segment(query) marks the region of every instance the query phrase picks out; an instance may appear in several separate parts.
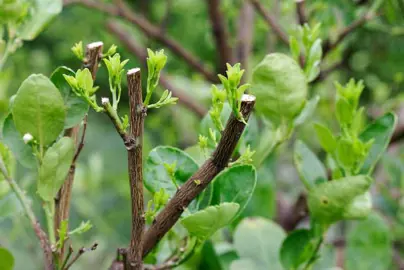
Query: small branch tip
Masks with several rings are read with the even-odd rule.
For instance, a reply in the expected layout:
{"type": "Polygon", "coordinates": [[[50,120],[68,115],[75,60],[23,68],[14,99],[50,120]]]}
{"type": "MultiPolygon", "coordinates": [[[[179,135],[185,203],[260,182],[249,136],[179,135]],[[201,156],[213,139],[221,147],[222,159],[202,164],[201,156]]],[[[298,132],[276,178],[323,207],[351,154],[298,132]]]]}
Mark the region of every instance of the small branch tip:
{"type": "Polygon", "coordinates": [[[87,48],[91,50],[92,49],[97,48],[103,46],[103,42],[101,41],[96,41],[98,42],[93,42],[87,45],[87,48]]]}
{"type": "Polygon", "coordinates": [[[256,100],[256,97],[252,95],[246,94],[243,95],[241,100],[247,102],[252,102],[256,100]]]}
{"type": "Polygon", "coordinates": [[[108,100],[110,99],[106,97],[102,97],[101,101],[102,105],[105,105],[111,101],[108,100]]]}
{"type": "Polygon", "coordinates": [[[128,69],[127,75],[130,75],[140,72],[140,68],[133,68],[129,70],[128,69]]]}

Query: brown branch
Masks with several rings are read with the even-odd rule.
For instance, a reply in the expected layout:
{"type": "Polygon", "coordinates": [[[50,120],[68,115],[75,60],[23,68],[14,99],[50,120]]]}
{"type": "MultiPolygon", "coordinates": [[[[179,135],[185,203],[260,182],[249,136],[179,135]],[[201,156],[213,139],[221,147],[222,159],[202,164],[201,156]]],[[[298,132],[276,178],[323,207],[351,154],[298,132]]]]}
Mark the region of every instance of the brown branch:
{"type": "MultiPolygon", "coordinates": [[[[289,209],[285,209],[283,212],[278,214],[277,220],[278,224],[279,224],[287,231],[291,231],[296,228],[296,227],[302,220],[308,216],[307,196],[304,193],[300,194],[297,200],[294,205],[290,206],[289,209]]],[[[283,203],[282,200],[281,203],[283,203]]]]}
{"type": "MultiPolygon", "coordinates": [[[[173,227],[180,217],[186,207],[203,191],[216,175],[226,167],[231,156],[245,127],[244,123],[240,121],[232,114],[229,119],[217,147],[212,155],[188,181],[179,188],[177,192],[162,211],[158,215],[154,220],[149,230],[145,233],[143,249],[143,256],[146,256],[168,231],[173,227]],[[198,180],[197,184],[194,180],[198,180]]],[[[241,112],[245,120],[248,121],[249,116],[255,104],[255,97],[250,95],[244,95],[242,99],[241,108],[241,112]]]]}
{"type": "MultiPolygon", "coordinates": [[[[81,138],[76,151],[75,155],[71,164],[69,172],[64,182],[55,199],[55,211],[54,222],[55,234],[58,235],[58,230],[62,221],[64,220],[68,220],[70,211],[70,204],[72,189],[74,178],[76,166],[76,162],[82,149],[84,145],[84,140],[86,132],[87,120],[87,116],[86,116],[83,123],[83,129],[81,138]]],[[[86,53],[83,65],[84,68],[88,68],[92,75],[94,81],[95,79],[98,68],[98,65],[101,58],[103,46],[103,42],[94,42],[86,45],[86,53]]],[[[80,127],[80,124],[70,129],[66,130],[65,135],[70,137],[76,142],[80,127]]],[[[62,260],[64,251],[63,247],[58,257],[62,260]]]]}
{"type": "Polygon", "coordinates": [[[268,12],[259,0],[250,0],[255,9],[264,19],[273,30],[283,43],[287,45],[289,44],[289,39],[287,35],[278,23],[276,19],[273,16],[273,15],[268,12]]]}
{"type": "Polygon", "coordinates": [[[299,25],[303,25],[308,22],[305,10],[305,0],[295,0],[296,4],[296,9],[297,17],[299,25]]]}
{"type": "Polygon", "coordinates": [[[230,40],[226,21],[220,9],[221,1],[219,0],[206,0],[208,8],[208,11],[212,29],[212,31],[216,46],[216,50],[218,59],[217,72],[221,74],[225,74],[226,70],[226,63],[233,63],[232,56],[232,49],[229,42],[230,40]]]}
{"type": "Polygon", "coordinates": [[[83,248],[85,247],[80,248],[78,252],[77,253],[67,265],[63,270],[68,270],[83,254],[89,251],[93,251],[97,248],[98,244],[96,243],[95,243],[89,248],[83,248]]]}
{"type": "Polygon", "coordinates": [[[219,82],[216,74],[205,67],[201,60],[199,59],[175,40],[172,38],[164,34],[159,27],[154,25],[141,15],[134,13],[127,5],[122,3],[119,7],[109,4],[92,0],[64,0],[64,5],[75,4],[79,4],[92,9],[100,11],[114,17],[122,18],[138,27],[144,34],[169,48],[173,52],[191,66],[195,70],[202,74],[207,80],[213,83],[219,82]]]}
{"type": "Polygon", "coordinates": [[[369,21],[376,17],[376,14],[372,12],[367,12],[361,17],[355,21],[351,24],[341,30],[341,31],[337,36],[336,40],[333,42],[329,39],[325,40],[323,44],[323,57],[325,57],[328,53],[339,45],[347,36],[353,32],[358,28],[362,26],[369,21]]]}
{"type": "MultiPolygon", "coordinates": [[[[109,20],[106,25],[109,31],[117,37],[129,51],[133,53],[142,63],[146,68],[146,61],[147,55],[146,48],[143,47],[123,29],[121,25],[115,21],[109,20]]],[[[160,82],[163,87],[172,91],[173,95],[179,98],[179,103],[183,105],[195,113],[201,118],[207,113],[207,109],[192,97],[185,93],[185,90],[179,89],[171,83],[170,79],[163,73],[161,73],[160,78],[160,82]]]]}
{"type": "MultiPolygon", "coordinates": [[[[248,66],[249,56],[251,52],[252,48],[253,35],[254,23],[254,11],[250,2],[244,2],[240,12],[238,23],[237,40],[237,44],[235,53],[236,53],[235,57],[236,61],[240,63],[243,69],[248,70],[248,66]]],[[[243,76],[242,80],[245,80],[246,76],[243,76]]]]}
{"type": "Polygon", "coordinates": [[[127,72],[128,88],[130,115],[130,134],[135,142],[134,148],[128,148],[128,163],[131,192],[132,210],[132,225],[131,238],[127,261],[126,264],[127,269],[139,270],[143,269],[143,262],[142,257],[144,228],[145,224],[144,207],[142,165],[143,129],[144,131],[144,119],[147,111],[143,105],[141,79],[140,69],[136,68],[137,69],[132,69],[127,72]]]}

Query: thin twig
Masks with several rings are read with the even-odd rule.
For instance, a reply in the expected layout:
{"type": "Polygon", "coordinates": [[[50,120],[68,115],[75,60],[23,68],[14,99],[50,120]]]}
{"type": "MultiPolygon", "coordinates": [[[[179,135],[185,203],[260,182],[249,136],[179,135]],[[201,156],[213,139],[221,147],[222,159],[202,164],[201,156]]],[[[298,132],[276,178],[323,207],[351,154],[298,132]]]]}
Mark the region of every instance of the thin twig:
{"type": "Polygon", "coordinates": [[[89,248],[83,248],[85,247],[80,248],[76,255],[73,258],[67,265],[64,270],[68,270],[83,254],[89,251],[93,251],[97,248],[98,244],[99,243],[95,243],[89,248]]]}
{"type": "MultiPolygon", "coordinates": [[[[106,24],[109,31],[117,37],[127,48],[131,52],[140,60],[144,67],[146,67],[146,62],[147,54],[146,49],[138,43],[138,41],[131,37],[119,23],[110,19],[106,24]]],[[[176,87],[164,73],[161,73],[160,78],[160,84],[165,88],[170,90],[173,94],[175,96],[179,98],[179,103],[182,104],[202,118],[207,112],[207,110],[199,101],[198,103],[196,99],[189,95],[183,90],[176,87]]]]}
{"type": "Polygon", "coordinates": [[[68,262],[69,261],[71,256],[73,253],[73,249],[71,245],[70,244],[69,249],[67,255],[62,265],[61,269],[64,270],[66,269],[66,266],[68,262]]]}
{"type": "MultiPolygon", "coordinates": [[[[217,147],[210,158],[205,161],[198,171],[193,174],[187,182],[182,185],[172,199],[168,202],[166,206],[158,215],[154,220],[151,226],[144,235],[143,256],[146,256],[161,239],[175,224],[178,220],[186,207],[205,189],[215,176],[223,170],[227,165],[232,154],[245,127],[244,123],[240,121],[232,114],[229,119],[217,147]],[[193,180],[198,180],[197,183],[193,180]]],[[[245,120],[248,121],[249,116],[255,104],[255,97],[250,95],[245,95],[242,97],[241,112],[245,120]]]]}
{"type": "Polygon", "coordinates": [[[83,129],[82,130],[82,135],[79,143],[76,150],[72,163],[75,164],[84,146],[84,141],[86,133],[88,119],[88,115],[86,114],[82,122],[83,129]]]}
{"type": "Polygon", "coordinates": [[[281,27],[273,16],[273,15],[269,13],[259,0],[250,0],[250,1],[256,10],[264,19],[276,34],[280,39],[281,41],[287,45],[289,44],[289,40],[288,36],[281,27]]]}
{"type": "Polygon", "coordinates": [[[213,83],[218,83],[218,78],[215,73],[210,70],[193,54],[172,38],[166,35],[163,35],[159,27],[153,24],[141,15],[137,14],[131,10],[126,4],[122,3],[119,7],[106,3],[93,0],[64,0],[64,5],[79,4],[92,9],[100,11],[114,17],[122,18],[138,27],[144,34],[169,48],[174,53],[181,58],[195,70],[202,74],[207,80],[213,83]]]}
{"type": "Polygon", "coordinates": [[[296,4],[296,10],[297,18],[299,25],[303,25],[308,22],[305,9],[305,0],[295,0],[296,4]]]}
{"type": "Polygon", "coordinates": [[[232,47],[231,49],[227,23],[225,18],[220,9],[221,1],[219,0],[206,0],[208,8],[208,12],[211,24],[213,36],[215,41],[218,60],[217,73],[225,74],[226,68],[226,63],[232,63],[232,47]]]}

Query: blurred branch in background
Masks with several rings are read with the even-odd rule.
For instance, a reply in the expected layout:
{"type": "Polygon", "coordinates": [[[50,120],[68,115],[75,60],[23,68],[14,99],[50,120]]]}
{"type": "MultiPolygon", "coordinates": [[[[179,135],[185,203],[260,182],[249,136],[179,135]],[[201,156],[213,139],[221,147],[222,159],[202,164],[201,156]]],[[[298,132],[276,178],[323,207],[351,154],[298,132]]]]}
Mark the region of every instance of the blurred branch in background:
{"type": "Polygon", "coordinates": [[[306,14],[305,5],[305,0],[295,0],[296,4],[296,12],[297,14],[298,24],[303,25],[308,22],[306,14]]]}
{"type": "MultiPolygon", "coordinates": [[[[144,67],[146,67],[146,61],[147,55],[146,48],[137,42],[134,38],[130,37],[126,30],[120,25],[118,21],[108,20],[106,25],[108,30],[121,41],[128,50],[132,53],[143,63],[144,67]]],[[[170,90],[175,96],[179,98],[179,103],[182,104],[188,108],[201,118],[207,113],[207,109],[199,102],[195,99],[187,94],[184,90],[180,89],[173,84],[168,77],[168,76],[163,73],[160,76],[160,82],[163,87],[170,90]]]]}

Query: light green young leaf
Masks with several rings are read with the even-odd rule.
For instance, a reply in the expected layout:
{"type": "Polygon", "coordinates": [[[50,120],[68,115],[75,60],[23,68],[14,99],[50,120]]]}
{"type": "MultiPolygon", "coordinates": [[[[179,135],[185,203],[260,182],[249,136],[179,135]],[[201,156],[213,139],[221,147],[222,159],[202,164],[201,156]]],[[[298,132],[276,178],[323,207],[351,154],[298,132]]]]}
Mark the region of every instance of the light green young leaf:
{"type": "Polygon", "coordinates": [[[296,127],[303,124],[305,122],[310,118],[312,117],[313,113],[314,113],[320,98],[318,95],[316,95],[306,103],[303,109],[299,115],[294,119],[294,123],[295,127],[296,127]]]}
{"type": "Polygon", "coordinates": [[[39,169],[39,179],[37,188],[37,192],[44,201],[48,202],[53,200],[62,185],[69,170],[73,158],[74,152],[74,143],[72,139],[68,137],[63,137],[53,145],[47,150],[42,161],[41,167],[39,169]]]}
{"type": "Polygon", "coordinates": [[[371,174],[376,164],[381,157],[385,151],[389,143],[395,129],[397,122],[397,116],[393,113],[387,113],[368,126],[360,135],[360,139],[365,142],[374,139],[374,141],[371,147],[368,155],[366,159],[363,164],[361,171],[362,174],[371,174]]]}
{"type": "Polygon", "coordinates": [[[393,253],[392,232],[385,220],[379,215],[373,212],[366,220],[358,222],[356,226],[348,233],[345,254],[345,266],[347,270],[366,270],[370,269],[379,270],[390,269],[392,261],[393,253]]]}
{"type": "Polygon", "coordinates": [[[14,267],[14,258],[12,254],[6,249],[2,247],[0,247],[0,269],[5,270],[12,270],[14,267]]]}
{"type": "Polygon", "coordinates": [[[286,236],[285,232],[279,225],[272,221],[259,217],[254,218],[246,218],[237,226],[234,236],[234,245],[239,256],[243,262],[235,261],[232,265],[231,270],[240,269],[235,266],[242,265],[250,265],[250,262],[254,262],[254,270],[283,270],[279,257],[280,250],[282,243],[286,236]],[[248,263],[245,262],[246,259],[248,263]]]}
{"type": "Polygon", "coordinates": [[[337,146],[337,142],[336,139],[330,130],[326,127],[318,123],[315,123],[314,126],[318,139],[322,148],[327,152],[331,154],[334,152],[337,146]]]}
{"type": "Polygon", "coordinates": [[[351,219],[364,218],[363,214],[369,210],[369,204],[359,204],[356,200],[359,196],[364,195],[369,189],[373,180],[369,176],[363,175],[359,175],[357,176],[351,176],[323,183],[310,190],[308,198],[308,204],[311,216],[315,218],[319,222],[325,224],[330,224],[343,219],[351,219]],[[351,211],[355,209],[356,212],[351,211]],[[356,204],[354,207],[351,205],[356,204]]]}
{"type": "Polygon", "coordinates": [[[275,53],[266,56],[254,69],[252,77],[252,82],[251,91],[259,101],[256,105],[256,110],[278,127],[284,121],[289,121],[295,118],[302,110],[306,101],[307,93],[307,82],[304,73],[295,60],[283,54],[275,53]]]}
{"type": "Polygon", "coordinates": [[[207,239],[213,235],[216,231],[229,224],[234,218],[239,209],[239,205],[236,203],[223,203],[216,206],[210,206],[204,209],[190,215],[186,217],[181,220],[181,224],[187,229],[190,235],[194,236],[203,241],[207,239]]]}
{"type": "Polygon", "coordinates": [[[339,97],[336,103],[336,117],[341,126],[346,126],[351,124],[353,117],[354,112],[354,108],[348,102],[344,97],[339,97]]]}
{"type": "Polygon", "coordinates": [[[213,198],[214,204],[218,204],[226,202],[233,202],[239,204],[239,210],[237,216],[242,212],[248,203],[254,191],[256,184],[257,179],[256,172],[255,168],[250,165],[241,165],[239,166],[235,166],[224,170],[214,178],[213,186],[214,192],[213,194],[217,195],[217,198],[213,198]]]}
{"type": "Polygon", "coordinates": [[[290,36],[289,40],[289,44],[292,55],[294,60],[297,61],[299,60],[300,52],[299,44],[297,38],[293,36],[290,36]]]}
{"type": "Polygon", "coordinates": [[[198,168],[197,164],[188,154],[181,150],[176,148],[165,146],[158,146],[152,150],[146,160],[144,171],[144,183],[148,190],[153,193],[158,192],[162,188],[172,197],[176,193],[177,189],[171,179],[164,165],[165,164],[176,164],[174,175],[177,183],[180,185],[186,182],[198,168]]]}
{"type": "Polygon", "coordinates": [[[294,231],[289,234],[283,242],[280,252],[280,259],[284,269],[293,270],[299,269],[299,266],[303,264],[308,261],[311,257],[315,249],[317,239],[313,236],[312,232],[306,229],[300,229],[294,231]]]}
{"type": "Polygon", "coordinates": [[[79,226],[75,229],[69,232],[69,236],[76,234],[81,234],[86,232],[92,228],[92,225],[90,221],[85,221],[87,222],[82,221],[79,226]]]}
{"type": "Polygon", "coordinates": [[[306,187],[309,190],[315,186],[324,182],[327,181],[327,174],[324,166],[314,153],[301,141],[299,140],[295,143],[294,152],[294,159],[295,165],[299,173],[301,179],[303,183],[306,187]]]}
{"type": "Polygon", "coordinates": [[[66,67],[62,66],[56,69],[52,74],[50,78],[53,83],[59,90],[63,98],[66,109],[67,109],[65,122],[64,127],[65,129],[73,127],[81,122],[88,111],[89,107],[88,103],[83,99],[76,95],[73,91],[71,87],[64,78],[63,74],[72,76],[76,76],[75,75],[74,71],[66,67]]]}
{"type": "Polygon", "coordinates": [[[66,112],[62,97],[59,91],[49,79],[43,75],[37,75],[35,74],[28,77],[21,85],[16,95],[12,109],[12,113],[15,125],[21,136],[27,133],[31,134],[38,142],[42,146],[50,145],[59,135],[63,131],[66,112]]]}

